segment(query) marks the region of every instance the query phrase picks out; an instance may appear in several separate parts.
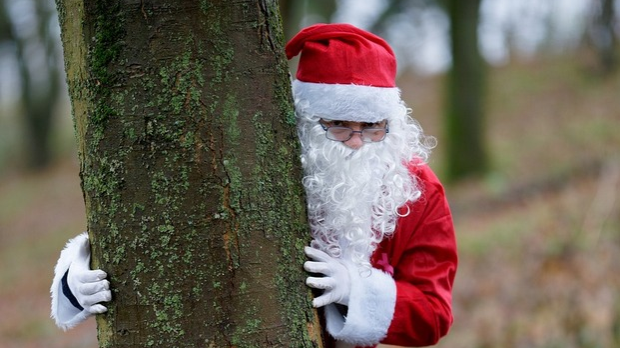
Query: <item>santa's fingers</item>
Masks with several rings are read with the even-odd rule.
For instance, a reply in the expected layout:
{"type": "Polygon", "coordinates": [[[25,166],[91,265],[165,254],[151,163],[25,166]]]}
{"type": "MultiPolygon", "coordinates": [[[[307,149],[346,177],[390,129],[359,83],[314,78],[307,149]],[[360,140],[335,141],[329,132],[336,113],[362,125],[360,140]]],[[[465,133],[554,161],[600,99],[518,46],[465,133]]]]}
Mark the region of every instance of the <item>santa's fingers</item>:
{"type": "Polygon", "coordinates": [[[332,292],[327,292],[321,296],[314,298],[312,302],[313,306],[313,307],[318,308],[329,304],[335,302],[331,293],[332,292]]]}
{"type": "Polygon", "coordinates": [[[309,272],[314,273],[318,273],[327,275],[331,275],[332,271],[328,264],[324,262],[306,261],[304,264],[304,269],[309,272]]]}
{"type": "Polygon", "coordinates": [[[326,290],[330,290],[332,289],[337,285],[336,282],[333,278],[329,277],[308,277],[306,280],[306,284],[310,287],[318,289],[326,290]]]}
{"type": "Polygon", "coordinates": [[[74,276],[77,281],[81,283],[95,283],[99,282],[103,280],[107,277],[107,273],[101,270],[83,270],[77,271],[74,272],[74,276]]]}
{"type": "Polygon", "coordinates": [[[105,280],[89,283],[83,283],[78,286],[77,292],[82,295],[89,296],[87,295],[91,295],[104,291],[109,290],[109,281],[105,280]]]}
{"type": "Polygon", "coordinates": [[[85,296],[81,296],[81,299],[80,304],[84,307],[89,307],[93,306],[102,302],[107,302],[111,300],[111,293],[110,289],[105,291],[97,292],[97,293],[90,295],[85,296]]]}
{"type": "Polygon", "coordinates": [[[107,310],[108,309],[104,306],[100,304],[96,304],[87,308],[88,312],[94,314],[98,314],[105,313],[107,310]]]}
{"type": "Polygon", "coordinates": [[[75,244],[77,252],[73,261],[77,264],[81,264],[88,265],[90,262],[90,243],[86,233],[75,238],[75,244]]]}
{"type": "Polygon", "coordinates": [[[325,262],[330,260],[333,259],[333,258],[321,250],[310,247],[305,247],[304,250],[305,254],[312,259],[316,261],[320,261],[325,262]]]}

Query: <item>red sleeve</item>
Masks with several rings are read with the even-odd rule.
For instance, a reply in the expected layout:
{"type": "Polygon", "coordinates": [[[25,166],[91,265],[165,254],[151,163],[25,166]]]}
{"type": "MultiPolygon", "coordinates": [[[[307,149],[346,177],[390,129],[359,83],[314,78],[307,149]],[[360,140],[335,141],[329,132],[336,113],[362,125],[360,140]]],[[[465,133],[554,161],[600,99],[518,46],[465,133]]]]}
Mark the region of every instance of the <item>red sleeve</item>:
{"type": "Polygon", "coordinates": [[[413,169],[422,190],[422,196],[409,206],[410,211],[408,215],[399,219],[398,225],[393,237],[381,244],[375,256],[375,261],[379,254],[387,253],[390,264],[394,270],[393,276],[397,286],[397,295],[394,315],[387,335],[381,343],[406,346],[426,346],[434,344],[448,332],[453,320],[451,307],[453,283],[457,266],[457,255],[454,229],[451,215],[442,185],[428,166],[424,165],[413,169]]]}

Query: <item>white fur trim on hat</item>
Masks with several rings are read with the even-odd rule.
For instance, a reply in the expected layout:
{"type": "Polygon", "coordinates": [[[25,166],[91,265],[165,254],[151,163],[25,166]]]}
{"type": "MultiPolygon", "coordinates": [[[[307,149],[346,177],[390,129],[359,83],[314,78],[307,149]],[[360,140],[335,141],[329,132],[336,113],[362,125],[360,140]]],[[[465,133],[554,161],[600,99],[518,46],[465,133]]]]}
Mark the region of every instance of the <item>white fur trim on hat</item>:
{"type": "Polygon", "coordinates": [[[400,96],[400,89],[396,87],[377,87],[347,84],[330,84],[305,82],[296,80],[292,82],[293,93],[298,111],[312,114],[326,119],[333,120],[375,123],[387,119],[403,106],[400,96]]]}
{"type": "Polygon", "coordinates": [[[51,316],[55,321],[56,325],[64,330],[70,329],[88,318],[91,314],[86,310],[80,310],[71,304],[69,300],[64,294],[62,290],[62,279],[64,275],[68,270],[70,265],[79,253],[80,246],[84,244],[84,240],[88,239],[88,234],[85,232],[68,241],[61,253],[58,261],[55,267],[52,285],[50,290],[51,294],[51,316]]]}
{"type": "Polygon", "coordinates": [[[390,275],[380,270],[372,268],[370,276],[360,275],[358,267],[349,267],[350,271],[351,287],[347,316],[343,317],[334,304],[326,305],[325,312],[327,331],[336,339],[360,346],[374,346],[386,336],[394,314],[396,299],[396,283],[390,275]]]}

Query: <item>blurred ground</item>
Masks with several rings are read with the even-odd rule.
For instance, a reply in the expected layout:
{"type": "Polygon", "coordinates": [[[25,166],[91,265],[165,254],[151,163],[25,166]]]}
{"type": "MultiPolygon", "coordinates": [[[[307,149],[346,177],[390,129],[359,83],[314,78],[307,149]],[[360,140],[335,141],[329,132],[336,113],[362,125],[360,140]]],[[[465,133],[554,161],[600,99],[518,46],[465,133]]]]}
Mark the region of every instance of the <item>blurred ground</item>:
{"type": "MultiPolygon", "coordinates": [[[[438,346],[447,348],[620,347],[620,168],[620,76],[596,77],[584,71],[572,60],[531,62],[491,71],[488,101],[488,132],[493,170],[487,177],[446,188],[454,214],[460,253],[460,266],[454,290],[455,323],[450,333],[438,346]]],[[[24,174],[18,171],[4,171],[0,183],[0,348],[27,347],[97,347],[94,319],[66,333],[55,327],[49,316],[49,289],[54,264],[64,243],[85,228],[84,206],[79,182],[77,160],[72,150],[44,174],[24,174]]],[[[441,177],[442,165],[441,107],[441,79],[409,76],[400,81],[404,97],[428,134],[437,136],[439,143],[430,164],[441,177]]]]}
{"type": "Polygon", "coordinates": [[[45,173],[25,175],[13,174],[0,180],[0,347],[5,348],[76,347],[97,347],[95,323],[91,320],[84,326],[66,333],[56,328],[49,316],[50,301],[49,292],[54,265],[66,240],[85,229],[85,210],[79,182],[77,160],[63,160],[45,173]]]}

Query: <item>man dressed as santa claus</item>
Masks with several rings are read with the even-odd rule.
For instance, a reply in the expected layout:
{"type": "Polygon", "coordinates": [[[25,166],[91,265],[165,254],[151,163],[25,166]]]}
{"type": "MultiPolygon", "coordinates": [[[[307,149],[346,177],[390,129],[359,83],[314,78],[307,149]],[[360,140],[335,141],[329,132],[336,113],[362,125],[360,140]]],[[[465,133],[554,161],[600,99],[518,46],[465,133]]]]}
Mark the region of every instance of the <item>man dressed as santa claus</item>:
{"type": "MultiPolygon", "coordinates": [[[[457,265],[456,243],[451,215],[441,183],[425,163],[433,145],[432,139],[424,136],[420,127],[409,115],[409,110],[400,97],[400,90],[395,86],[396,60],[392,50],[383,39],[348,24],[317,24],[304,29],[286,45],[288,59],[301,55],[293,88],[304,171],[303,184],[306,190],[309,219],[313,241],[304,251],[310,259],[303,266],[310,273],[306,280],[308,286],[323,292],[313,300],[314,307],[324,307],[326,327],[336,347],[372,347],[380,343],[404,346],[425,346],[434,344],[447,333],[452,323],[451,293],[457,265]]],[[[52,287],[52,316],[60,328],[71,328],[91,315],[107,311],[101,303],[112,299],[105,271],[89,269],[90,252],[87,234],[82,234],[69,242],[58,262],[52,287]]]]}
{"type": "Polygon", "coordinates": [[[309,217],[313,241],[305,250],[310,259],[304,266],[307,271],[320,275],[307,277],[306,284],[325,291],[312,302],[316,308],[324,306],[327,331],[337,341],[336,347],[373,346],[379,342],[404,346],[424,346],[433,344],[446,334],[452,322],[451,291],[457,265],[456,246],[452,219],[442,186],[425,162],[433,145],[432,139],[426,138],[418,124],[409,117],[409,110],[400,97],[400,91],[395,85],[396,61],[392,50],[384,40],[372,34],[347,24],[318,24],[302,30],[285,47],[289,59],[300,54],[299,65],[293,87],[299,134],[302,146],[303,184],[306,188],[309,217]]]}

